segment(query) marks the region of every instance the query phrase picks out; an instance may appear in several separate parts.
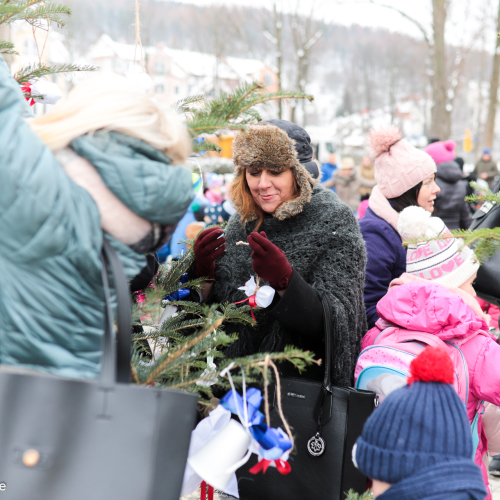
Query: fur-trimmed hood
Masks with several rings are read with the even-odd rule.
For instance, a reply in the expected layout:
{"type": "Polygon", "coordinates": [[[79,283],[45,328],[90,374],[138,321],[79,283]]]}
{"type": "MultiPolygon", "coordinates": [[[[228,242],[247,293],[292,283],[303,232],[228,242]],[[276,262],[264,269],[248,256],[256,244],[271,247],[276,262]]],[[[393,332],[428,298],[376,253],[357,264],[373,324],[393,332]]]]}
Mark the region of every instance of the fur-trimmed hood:
{"type": "MultiPolygon", "coordinates": [[[[236,135],[233,145],[233,159],[235,166],[235,179],[244,174],[244,169],[251,167],[263,167],[280,172],[290,168],[292,169],[299,188],[299,195],[282,203],[272,215],[279,220],[284,220],[301,213],[306,203],[311,202],[312,188],[317,182],[310,174],[304,165],[300,163],[296,149],[296,142],[283,130],[274,125],[267,123],[258,123],[250,126],[245,130],[236,135]]],[[[256,220],[259,216],[255,213],[250,215],[245,222],[256,220]]],[[[241,214],[242,208],[235,203],[236,210],[241,214]]]]}

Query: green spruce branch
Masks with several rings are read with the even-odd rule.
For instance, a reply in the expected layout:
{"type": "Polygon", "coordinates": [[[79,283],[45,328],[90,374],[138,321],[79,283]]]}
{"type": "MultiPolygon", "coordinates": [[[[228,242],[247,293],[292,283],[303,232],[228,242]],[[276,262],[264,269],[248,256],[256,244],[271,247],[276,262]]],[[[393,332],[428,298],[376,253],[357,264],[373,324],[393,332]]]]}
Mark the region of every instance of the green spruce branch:
{"type": "Polygon", "coordinates": [[[346,500],[371,500],[375,497],[373,497],[373,493],[371,489],[361,494],[360,494],[356,492],[352,489],[350,489],[346,494],[346,500]]]}
{"type": "MultiPolygon", "coordinates": [[[[199,288],[201,279],[191,279],[184,283],[179,283],[181,275],[189,271],[194,261],[193,251],[189,251],[179,259],[172,262],[169,267],[162,266],[152,285],[145,292],[144,301],[134,307],[134,318],[148,316],[152,319],[141,324],[152,326],[152,331],[136,334],[133,338],[136,347],[132,362],[132,369],[134,381],[139,384],[153,384],[164,387],[196,392],[203,398],[211,399],[211,388],[203,386],[204,382],[217,381],[216,386],[227,389],[228,381],[219,376],[220,372],[231,363],[245,370],[248,382],[258,382],[261,374],[266,352],[232,359],[225,358],[224,350],[237,340],[237,335],[224,333],[224,325],[231,323],[239,323],[254,326],[255,322],[249,314],[250,309],[249,305],[239,306],[229,303],[207,305],[188,301],[169,301],[168,305],[177,306],[177,312],[167,318],[160,324],[163,296],[181,288],[195,289],[199,288]],[[140,341],[149,340],[153,345],[163,341],[164,348],[155,363],[146,363],[140,341]],[[208,355],[217,360],[217,370],[206,372],[208,355]]],[[[288,346],[283,352],[270,353],[270,359],[276,362],[291,362],[300,372],[314,361],[313,354],[288,346]]],[[[241,381],[241,377],[236,373],[233,378],[237,384],[241,381]]]]}
{"type": "MultiPolygon", "coordinates": [[[[189,97],[176,103],[176,109],[186,114],[188,128],[193,139],[203,135],[209,135],[224,130],[244,130],[248,124],[261,121],[261,116],[255,107],[274,100],[293,99],[307,99],[312,101],[313,97],[307,94],[282,90],[272,93],[263,92],[263,85],[255,82],[243,84],[230,93],[223,92],[215,98],[207,100],[201,95],[189,97]]],[[[219,147],[206,140],[204,145],[193,144],[195,151],[210,150],[220,151],[219,147]]]]}
{"type": "MultiPolygon", "coordinates": [[[[433,240],[444,240],[454,238],[463,240],[463,244],[472,247],[479,263],[482,263],[491,257],[500,247],[500,227],[495,228],[481,228],[473,230],[451,230],[449,234],[428,238],[429,237],[407,240],[403,241],[403,245],[423,243],[433,240]]],[[[477,203],[483,202],[483,208],[486,208],[485,202],[492,205],[496,205],[500,204],[500,193],[493,193],[474,182],[469,183],[476,191],[481,193],[467,197],[465,201],[477,203]]]]}
{"type": "Polygon", "coordinates": [[[89,65],[75,65],[71,64],[57,65],[48,65],[43,63],[41,64],[34,64],[20,69],[13,77],[21,84],[27,82],[32,79],[50,75],[53,74],[73,72],[92,71],[97,70],[97,67],[89,65]]]}
{"type": "Polygon", "coordinates": [[[17,54],[17,53],[14,49],[14,43],[3,40],[0,40],[0,54],[17,54]]]}
{"type": "MultiPolygon", "coordinates": [[[[11,14],[9,18],[9,22],[24,20],[31,24],[35,23],[38,28],[47,29],[47,26],[43,26],[39,23],[41,19],[47,22],[54,22],[59,26],[64,26],[65,22],[61,16],[62,15],[71,15],[71,9],[64,5],[51,3],[39,2],[42,4],[28,9],[25,9],[11,14]]],[[[2,21],[0,18],[0,24],[2,21]]]]}

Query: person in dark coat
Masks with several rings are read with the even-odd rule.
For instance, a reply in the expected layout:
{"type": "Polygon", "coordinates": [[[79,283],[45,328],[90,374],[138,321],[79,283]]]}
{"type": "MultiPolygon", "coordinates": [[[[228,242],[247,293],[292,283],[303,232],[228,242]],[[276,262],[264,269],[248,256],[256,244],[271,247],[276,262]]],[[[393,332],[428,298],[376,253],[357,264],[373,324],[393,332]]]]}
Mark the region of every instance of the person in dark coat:
{"type": "MultiPolygon", "coordinates": [[[[474,190],[469,183],[477,181],[477,176],[473,171],[468,174],[464,174],[464,179],[466,183],[466,196],[470,196],[474,194],[474,190]]],[[[465,165],[464,159],[460,157],[456,157],[454,160],[458,165],[463,174],[464,168],[464,163],[465,165]]],[[[468,207],[471,214],[473,214],[475,211],[471,203],[467,203],[468,207]]]]}
{"type": "Polygon", "coordinates": [[[481,158],[477,162],[475,166],[475,172],[477,177],[487,181],[490,188],[491,189],[493,185],[495,178],[498,174],[497,164],[492,158],[490,149],[484,149],[481,158]]]}
{"type": "Polygon", "coordinates": [[[480,468],[473,461],[473,440],[464,405],[453,388],[454,374],[453,362],[445,350],[428,346],[411,364],[407,385],[390,393],[381,405],[368,419],[352,451],[353,461],[357,468],[373,480],[373,495],[380,500],[484,500],[487,495],[480,468]]]}
{"type": "Polygon", "coordinates": [[[402,244],[402,240],[397,230],[399,214],[406,206],[417,205],[430,212],[434,211],[434,201],[439,190],[434,180],[436,169],[435,163],[430,156],[414,147],[403,138],[396,127],[391,126],[374,131],[370,134],[371,151],[374,157],[376,185],[373,189],[369,199],[369,207],[359,223],[368,254],[364,294],[364,298],[368,327],[372,328],[379,318],[376,309],[378,301],[387,293],[390,282],[406,271],[406,251],[402,244]]]}
{"type": "MultiPolygon", "coordinates": [[[[194,245],[196,276],[210,278],[203,285],[202,296],[208,302],[241,302],[247,298],[241,288],[256,274],[260,279],[260,285],[269,284],[276,292],[270,306],[255,311],[256,324],[252,325],[227,325],[226,333],[238,333],[238,340],[228,347],[226,354],[233,357],[280,350],[289,345],[312,351],[324,360],[324,312],[321,297],[326,299],[325,313],[332,317],[331,330],[333,363],[332,383],[339,386],[352,385],[354,368],[360,345],[360,340],[366,330],[366,322],[363,301],[366,252],[356,219],[351,209],[339,200],[335,193],[317,184],[318,166],[313,160],[309,135],[300,127],[282,119],[249,126],[247,130],[238,133],[233,143],[235,178],[230,189],[230,198],[236,211],[231,217],[224,232],[219,228],[209,228],[201,233],[194,245]]],[[[320,379],[323,375],[323,367],[314,367],[307,372],[307,378],[320,379]]],[[[282,365],[282,373],[297,374],[287,365],[282,365]]]]}
{"type": "Polygon", "coordinates": [[[454,161],[456,143],[452,140],[443,142],[436,142],[426,147],[426,152],[435,160],[437,167],[437,177],[436,182],[441,190],[435,202],[435,206],[434,215],[442,219],[449,229],[468,229],[471,223],[471,216],[468,204],[465,200],[467,193],[467,182],[464,178],[463,173],[457,162],[454,161]]]}

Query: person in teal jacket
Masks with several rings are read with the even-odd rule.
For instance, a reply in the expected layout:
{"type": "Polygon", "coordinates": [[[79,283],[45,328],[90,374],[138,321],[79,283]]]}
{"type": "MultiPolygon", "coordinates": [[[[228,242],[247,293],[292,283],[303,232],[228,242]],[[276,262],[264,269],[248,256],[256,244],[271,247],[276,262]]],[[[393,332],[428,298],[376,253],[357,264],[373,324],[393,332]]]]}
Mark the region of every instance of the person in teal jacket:
{"type": "Polygon", "coordinates": [[[104,296],[102,284],[100,255],[104,236],[114,246],[130,280],[146,263],[145,254],[161,246],[186,211],[193,197],[191,173],[181,164],[190,153],[190,141],[186,128],[176,116],[166,114],[145,94],[134,88],[126,79],[113,75],[90,77],[75,87],[64,102],[45,115],[27,122],[23,117],[26,104],[19,85],[11,76],[7,66],[0,55],[0,364],[14,365],[69,377],[94,378],[99,374],[104,320],[104,296]]]}

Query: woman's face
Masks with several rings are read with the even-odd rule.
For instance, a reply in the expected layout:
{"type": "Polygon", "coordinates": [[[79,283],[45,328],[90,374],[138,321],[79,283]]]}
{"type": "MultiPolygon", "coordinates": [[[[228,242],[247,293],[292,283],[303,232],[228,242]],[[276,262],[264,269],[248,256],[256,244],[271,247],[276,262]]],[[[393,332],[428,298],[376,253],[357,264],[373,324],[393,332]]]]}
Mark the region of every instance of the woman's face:
{"type": "Polygon", "coordinates": [[[423,208],[427,211],[432,213],[434,210],[434,201],[437,195],[440,191],[439,187],[435,181],[435,175],[430,176],[422,181],[422,186],[420,189],[417,199],[418,205],[423,208]]]}
{"type": "Polygon", "coordinates": [[[266,213],[273,213],[281,203],[293,196],[295,183],[294,174],[290,168],[280,172],[273,171],[266,168],[249,167],[245,170],[246,180],[255,203],[266,213]]]}

